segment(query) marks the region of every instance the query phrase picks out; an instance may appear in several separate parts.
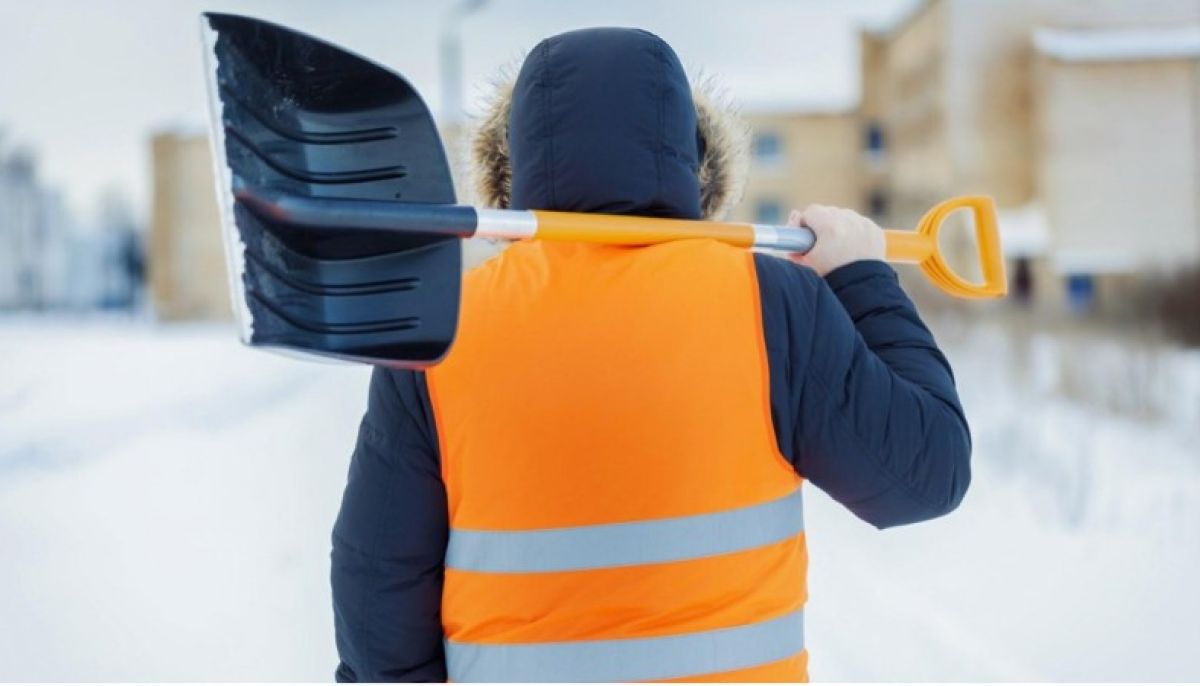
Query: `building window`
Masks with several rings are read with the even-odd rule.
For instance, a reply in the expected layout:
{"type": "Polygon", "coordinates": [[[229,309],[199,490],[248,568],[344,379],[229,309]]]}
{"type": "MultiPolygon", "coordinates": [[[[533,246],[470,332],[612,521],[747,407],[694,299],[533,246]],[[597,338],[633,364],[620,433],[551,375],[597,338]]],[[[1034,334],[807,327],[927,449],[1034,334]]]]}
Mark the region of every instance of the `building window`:
{"type": "Polygon", "coordinates": [[[864,140],[865,146],[867,151],[873,154],[882,154],[885,149],[885,140],[884,131],[881,125],[877,122],[870,122],[865,129],[864,140]]]}
{"type": "Polygon", "coordinates": [[[775,166],[781,164],[784,158],[783,144],[779,135],[774,132],[763,132],[755,135],[753,141],[753,156],[756,163],[765,166],[775,166]]]}
{"type": "Polygon", "coordinates": [[[764,224],[774,224],[778,225],[783,223],[783,210],[780,202],[772,199],[762,200],[757,202],[755,212],[755,223],[764,224]]]}
{"type": "Polygon", "coordinates": [[[1066,275],[1067,304],[1071,312],[1081,315],[1088,314],[1093,308],[1096,299],[1094,278],[1090,274],[1082,273],[1075,273],[1066,275]]]}

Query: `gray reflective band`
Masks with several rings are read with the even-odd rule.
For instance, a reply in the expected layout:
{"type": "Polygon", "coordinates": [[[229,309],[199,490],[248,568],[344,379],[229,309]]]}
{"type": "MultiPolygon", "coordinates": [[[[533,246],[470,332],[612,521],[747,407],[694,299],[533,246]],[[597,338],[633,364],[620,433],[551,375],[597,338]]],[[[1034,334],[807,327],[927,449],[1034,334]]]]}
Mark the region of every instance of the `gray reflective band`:
{"type": "Polygon", "coordinates": [[[527,682],[617,682],[674,678],[744,669],[789,658],[804,649],[803,611],[799,610],[777,618],[745,626],[662,637],[525,644],[479,644],[445,641],[448,676],[451,681],[527,682]]]}
{"type": "Polygon", "coordinates": [[[511,573],[553,572],[669,562],[736,552],[779,542],[801,533],[804,529],[801,491],[799,487],[787,496],[764,504],[708,514],[616,524],[518,531],[451,530],[446,556],[446,567],[474,572],[511,573]]]}

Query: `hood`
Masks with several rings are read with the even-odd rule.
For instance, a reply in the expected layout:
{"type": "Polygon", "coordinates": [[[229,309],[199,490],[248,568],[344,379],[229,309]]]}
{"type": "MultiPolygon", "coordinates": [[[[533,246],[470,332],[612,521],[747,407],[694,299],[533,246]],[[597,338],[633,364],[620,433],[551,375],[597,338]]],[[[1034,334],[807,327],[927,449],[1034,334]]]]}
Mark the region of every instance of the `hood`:
{"type": "Polygon", "coordinates": [[[471,138],[472,174],[478,204],[493,208],[537,209],[699,219],[721,219],[741,198],[748,158],[748,128],[708,78],[692,88],[674,51],[656,35],[637,29],[597,28],[569,32],[543,40],[527,56],[514,80],[509,73],[498,78],[471,138]]]}

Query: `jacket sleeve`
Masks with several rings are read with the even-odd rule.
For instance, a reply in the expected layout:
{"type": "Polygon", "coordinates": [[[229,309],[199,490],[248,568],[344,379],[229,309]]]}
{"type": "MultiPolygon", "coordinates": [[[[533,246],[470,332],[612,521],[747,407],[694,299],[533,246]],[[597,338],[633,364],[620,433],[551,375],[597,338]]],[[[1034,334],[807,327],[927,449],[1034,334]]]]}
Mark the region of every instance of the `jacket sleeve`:
{"type": "Polygon", "coordinates": [[[799,473],[865,521],[882,528],[926,520],[947,514],[960,504],[969,484],[971,443],[968,426],[957,395],[951,368],[889,266],[879,261],[861,261],[840,268],[822,279],[810,270],[776,258],[757,260],[763,299],[765,331],[772,382],[772,410],[783,453],[792,460],[799,473]]]}
{"type": "Polygon", "coordinates": [[[423,374],[375,369],[371,380],[368,409],[362,420],[339,515],[334,528],[331,575],[339,665],[335,677],[340,681],[398,682],[446,680],[440,612],[447,530],[446,494],[440,473],[436,439],[423,374]]]}

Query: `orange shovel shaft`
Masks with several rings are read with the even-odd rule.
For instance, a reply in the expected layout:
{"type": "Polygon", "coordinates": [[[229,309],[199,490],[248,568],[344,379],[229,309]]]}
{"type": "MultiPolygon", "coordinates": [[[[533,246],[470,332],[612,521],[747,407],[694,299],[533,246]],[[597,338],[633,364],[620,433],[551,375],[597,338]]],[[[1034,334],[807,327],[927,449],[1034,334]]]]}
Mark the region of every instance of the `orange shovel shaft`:
{"type": "Polygon", "coordinates": [[[648,245],[689,238],[708,238],[739,247],[752,247],[755,243],[754,229],[751,224],[713,222],[701,222],[690,220],[657,218],[653,219],[597,214],[534,210],[537,221],[536,237],[540,239],[588,242],[618,245],[648,245]]]}
{"type": "Polygon", "coordinates": [[[889,229],[885,232],[887,262],[919,264],[932,255],[936,248],[935,239],[930,236],[912,231],[889,229]]]}

